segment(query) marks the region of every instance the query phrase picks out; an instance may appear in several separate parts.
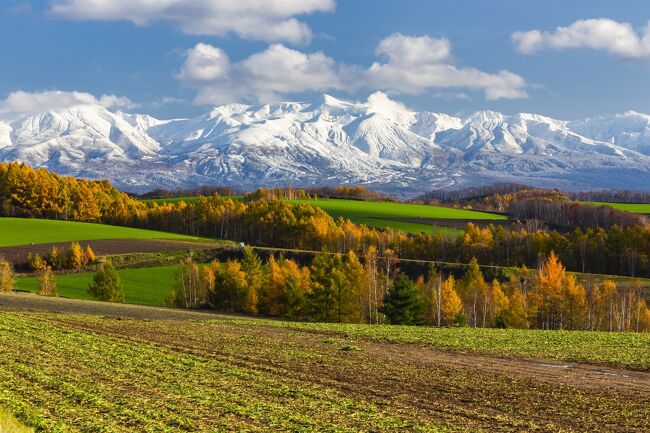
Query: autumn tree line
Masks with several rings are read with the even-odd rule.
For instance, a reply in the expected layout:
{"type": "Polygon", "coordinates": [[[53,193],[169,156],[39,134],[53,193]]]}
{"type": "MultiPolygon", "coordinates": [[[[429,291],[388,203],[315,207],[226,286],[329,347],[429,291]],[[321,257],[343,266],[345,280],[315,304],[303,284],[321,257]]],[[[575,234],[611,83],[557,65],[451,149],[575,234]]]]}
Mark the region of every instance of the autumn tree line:
{"type": "Polygon", "coordinates": [[[567,195],[572,199],[580,201],[595,202],[635,203],[650,203],[650,192],[625,190],[600,190],[598,191],[574,192],[568,192],[567,195]]]}
{"type": "Polygon", "coordinates": [[[486,281],[476,259],[472,259],[466,272],[458,279],[451,274],[445,275],[434,267],[414,280],[399,270],[399,262],[395,257],[382,256],[373,248],[361,259],[353,251],[343,254],[322,252],[316,255],[310,264],[302,266],[292,259],[271,255],[265,264],[250,247],[245,247],[242,260],[215,261],[204,265],[196,264],[190,257],[179,266],[175,288],[170,292],[167,301],[169,305],[191,308],[209,307],[225,312],[261,315],[307,321],[352,323],[519,328],[650,332],[650,312],[639,287],[618,290],[613,280],[586,288],[577,282],[575,276],[567,272],[555,254],[551,253],[537,270],[514,269],[505,281],[486,281]]]}
{"type": "Polygon", "coordinates": [[[85,249],[77,242],[72,242],[66,250],[53,245],[46,256],[29,253],[28,258],[28,263],[30,270],[37,273],[46,268],[53,270],[66,270],[79,271],[96,261],[96,256],[90,245],[86,245],[85,249]]]}
{"type": "Polygon", "coordinates": [[[371,246],[379,251],[390,250],[402,258],[467,263],[473,256],[483,265],[538,267],[553,250],[569,271],[650,277],[650,228],[640,224],[624,227],[618,225],[565,232],[539,229],[523,224],[514,224],[509,227],[491,225],[483,228],[469,224],[461,236],[451,237],[441,233],[412,235],[390,229],[380,230],[354,224],[341,218],[335,219],[320,209],[307,204],[293,204],[277,198],[272,190],[259,190],[240,199],[215,195],[199,198],[193,203],[145,203],[116,190],[106,181],[89,181],[59,176],[44,169],[35,169],[19,163],[0,163],[0,214],[6,216],[27,216],[98,222],[232,240],[259,245],[341,253],[352,250],[359,255],[365,255],[371,246]]]}
{"type": "Polygon", "coordinates": [[[535,227],[551,226],[563,230],[574,228],[579,228],[583,230],[603,228],[608,229],[616,225],[624,228],[639,225],[644,225],[648,222],[646,216],[622,211],[609,206],[593,205],[581,201],[611,201],[615,201],[627,202],[633,198],[644,199],[649,193],[635,193],[628,191],[603,191],[591,193],[569,193],[553,189],[533,188],[516,184],[498,184],[476,187],[471,187],[450,191],[433,191],[418,198],[417,202],[432,204],[439,204],[455,207],[505,213],[517,219],[532,222],[535,227]],[[600,200],[585,200],[594,197],[600,198],[600,200]]]}

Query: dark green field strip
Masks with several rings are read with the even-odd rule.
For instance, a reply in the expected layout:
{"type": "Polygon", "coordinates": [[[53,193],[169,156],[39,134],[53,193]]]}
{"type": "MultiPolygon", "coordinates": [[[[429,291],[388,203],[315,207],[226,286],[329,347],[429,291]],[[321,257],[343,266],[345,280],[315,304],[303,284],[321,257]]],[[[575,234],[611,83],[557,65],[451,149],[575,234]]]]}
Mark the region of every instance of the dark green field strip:
{"type": "MultiPolygon", "coordinates": [[[[127,269],[117,270],[124,288],[125,302],[137,304],[160,306],[165,305],[166,297],[175,284],[175,274],[178,268],[177,266],[164,266],[160,267],[127,269]]],[[[93,299],[88,292],[88,287],[93,278],[93,272],[80,273],[56,276],[57,287],[61,296],[74,299],[93,299]]],[[[37,277],[21,277],[16,280],[16,289],[37,293],[39,289],[39,281],[37,277]]]]}
{"type": "MultiPolygon", "coordinates": [[[[151,204],[155,203],[158,204],[165,204],[163,203],[172,204],[176,204],[181,202],[189,203],[193,203],[198,200],[198,196],[188,196],[184,197],[171,197],[161,198],[145,199],[141,199],[141,201],[151,204]]],[[[241,200],[242,196],[222,196],[223,198],[230,199],[234,201],[241,200]]]]}
{"type": "Polygon", "coordinates": [[[342,217],[358,224],[364,224],[370,227],[383,228],[390,228],[411,233],[432,233],[441,232],[451,235],[457,235],[462,232],[456,228],[444,226],[446,221],[456,219],[475,221],[506,220],[506,216],[495,214],[437,206],[383,202],[336,199],[312,199],[310,200],[291,200],[297,204],[304,203],[321,208],[334,217],[342,217]],[[428,220],[427,224],[407,219],[420,218],[428,220]],[[440,220],[439,224],[435,224],[435,220],[440,220]]]}

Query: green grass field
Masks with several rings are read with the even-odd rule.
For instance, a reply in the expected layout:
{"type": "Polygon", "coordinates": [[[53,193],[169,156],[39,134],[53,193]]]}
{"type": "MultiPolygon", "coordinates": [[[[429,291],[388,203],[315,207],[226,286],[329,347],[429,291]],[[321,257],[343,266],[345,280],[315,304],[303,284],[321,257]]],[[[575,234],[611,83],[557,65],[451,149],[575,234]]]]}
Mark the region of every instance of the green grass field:
{"type": "MultiPolygon", "coordinates": [[[[176,266],[165,266],[161,267],[126,269],[117,270],[123,285],[126,303],[159,306],[165,305],[165,299],[174,282],[174,274],[177,268],[176,266]]],[[[56,281],[60,296],[69,298],[87,300],[94,299],[87,292],[89,283],[93,280],[93,272],[80,273],[56,276],[56,281]]],[[[19,277],[16,282],[16,289],[38,293],[39,289],[39,283],[37,277],[19,277]]]]}
{"type": "Polygon", "coordinates": [[[334,199],[319,199],[317,200],[293,200],[292,203],[307,203],[322,209],[334,217],[340,216],[358,224],[364,224],[370,227],[385,228],[389,227],[411,233],[425,232],[429,233],[441,231],[453,234],[461,232],[456,229],[413,222],[398,221],[394,219],[403,218],[457,219],[468,219],[485,221],[492,220],[503,220],[508,219],[502,215],[436,206],[410,204],[334,199]]]}
{"type": "Polygon", "coordinates": [[[0,218],[0,247],[57,242],[67,242],[83,240],[116,239],[170,239],[197,240],[199,238],[171,233],[99,224],[54,220],[19,218],[0,218]]]}
{"type": "Polygon", "coordinates": [[[637,204],[623,203],[601,202],[582,202],[582,203],[591,205],[600,206],[609,206],[619,210],[626,211],[631,213],[642,214],[650,214],[650,204],[637,204]]]}

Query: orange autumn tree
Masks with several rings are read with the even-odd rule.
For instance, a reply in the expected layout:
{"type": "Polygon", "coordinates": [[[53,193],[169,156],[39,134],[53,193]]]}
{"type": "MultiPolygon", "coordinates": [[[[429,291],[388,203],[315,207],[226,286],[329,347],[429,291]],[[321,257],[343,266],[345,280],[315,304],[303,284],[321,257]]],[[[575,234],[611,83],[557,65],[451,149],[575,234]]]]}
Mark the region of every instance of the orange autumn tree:
{"type": "Polygon", "coordinates": [[[539,328],[546,329],[576,329],[582,326],[587,314],[586,307],[586,292],[583,286],[577,283],[574,276],[568,274],[556,254],[552,250],[536,277],[534,299],[537,315],[537,323],[539,328]]]}
{"type": "Polygon", "coordinates": [[[13,290],[15,282],[14,273],[12,268],[9,262],[3,259],[0,259],[0,292],[8,292],[13,290]]]}
{"type": "Polygon", "coordinates": [[[462,323],[463,319],[463,307],[462,302],[455,289],[455,281],[454,277],[450,275],[444,283],[443,282],[441,297],[441,315],[443,324],[449,326],[462,323]]]}

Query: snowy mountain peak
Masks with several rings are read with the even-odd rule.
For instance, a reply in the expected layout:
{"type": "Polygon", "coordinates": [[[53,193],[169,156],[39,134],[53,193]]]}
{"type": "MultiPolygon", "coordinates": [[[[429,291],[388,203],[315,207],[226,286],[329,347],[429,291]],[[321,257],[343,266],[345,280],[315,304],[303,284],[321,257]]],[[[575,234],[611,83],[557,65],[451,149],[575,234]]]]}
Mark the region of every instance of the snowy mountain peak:
{"type": "Polygon", "coordinates": [[[570,122],[530,113],[507,115],[492,111],[480,111],[464,118],[438,113],[413,111],[381,92],[376,92],[363,102],[350,102],[324,94],[310,101],[255,105],[231,104],[216,107],[203,115],[188,119],[162,120],[143,114],[114,113],[98,105],[83,105],[26,116],[16,120],[0,121],[0,160],[18,160],[67,174],[95,178],[108,178],[125,189],[139,191],[162,187],[170,188],[203,184],[222,184],[243,188],[280,185],[367,184],[386,191],[416,193],[438,186],[504,181],[569,188],[632,187],[650,190],[650,116],[634,112],[596,117],[570,122]]]}
{"type": "Polygon", "coordinates": [[[492,128],[503,123],[506,117],[502,113],[487,110],[474,113],[466,118],[464,121],[464,123],[483,128],[492,128]]]}

